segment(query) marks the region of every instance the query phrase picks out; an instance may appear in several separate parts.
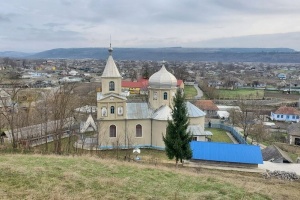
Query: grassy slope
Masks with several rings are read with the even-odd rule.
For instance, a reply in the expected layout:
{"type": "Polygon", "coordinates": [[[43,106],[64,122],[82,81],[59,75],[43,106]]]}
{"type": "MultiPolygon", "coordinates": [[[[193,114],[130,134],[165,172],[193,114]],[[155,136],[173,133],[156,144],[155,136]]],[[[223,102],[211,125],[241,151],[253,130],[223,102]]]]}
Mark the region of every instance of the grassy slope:
{"type": "Polygon", "coordinates": [[[65,157],[33,155],[15,155],[7,154],[5,155],[0,155],[0,193],[1,199],[177,199],[267,199],[276,198],[280,199],[285,197],[292,198],[296,197],[300,185],[297,181],[292,184],[276,180],[271,184],[270,180],[266,180],[251,174],[240,175],[228,172],[220,172],[212,170],[201,169],[196,170],[191,168],[174,169],[174,165],[167,167],[162,166],[158,167],[140,164],[99,159],[94,157],[65,157]],[[283,191],[283,193],[277,194],[278,192],[283,191]]]}
{"type": "Polygon", "coordinates": [[[196,96],[197,95],[197,91],[194,86],[190,86],[188,85],[184,87],[184,92],[186,96],[186,98],[192,98],[196,96]]]}

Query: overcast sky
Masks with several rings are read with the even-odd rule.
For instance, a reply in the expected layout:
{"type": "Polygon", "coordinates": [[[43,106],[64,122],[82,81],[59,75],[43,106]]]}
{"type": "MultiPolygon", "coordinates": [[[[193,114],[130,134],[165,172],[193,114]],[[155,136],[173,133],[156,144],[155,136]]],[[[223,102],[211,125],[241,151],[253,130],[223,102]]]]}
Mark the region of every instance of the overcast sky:
{"type": "Polygon", "coordinates": [[[0,0],[0,51],[18,51],[33,52],[57,48],[96,47],[108,47],[111,34],[113,47],[173,47],[177,46],[188,47],[286,47],[300,50],[300,0],[294,0],[172,0],[40,0],[0,0]]]}

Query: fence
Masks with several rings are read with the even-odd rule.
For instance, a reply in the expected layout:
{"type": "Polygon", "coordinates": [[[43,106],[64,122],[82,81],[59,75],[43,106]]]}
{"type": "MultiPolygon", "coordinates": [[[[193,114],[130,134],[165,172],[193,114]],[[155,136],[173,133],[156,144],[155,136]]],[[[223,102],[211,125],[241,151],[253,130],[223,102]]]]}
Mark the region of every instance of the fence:
{"type": "MultiPolygon", "coordinates": [[[[212,123],[211,126],[211,128],[217,128],[225,130],[231,134],[237,141],[240,144],[247,144],[247,143],[240,133],[239,132],[239,131],[234,128],[234,127],[222,124],[216,124],[212,123]]],[[[205,124],[205,128],[208,128],[208,124],[205,124]]]]}

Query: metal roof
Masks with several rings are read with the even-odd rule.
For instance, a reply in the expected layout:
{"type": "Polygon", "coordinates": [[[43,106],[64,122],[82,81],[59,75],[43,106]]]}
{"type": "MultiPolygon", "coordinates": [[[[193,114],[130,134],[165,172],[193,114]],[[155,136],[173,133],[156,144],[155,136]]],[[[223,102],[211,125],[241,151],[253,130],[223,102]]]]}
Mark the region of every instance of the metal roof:
{"type": "Polygon", "coordinates": [[[101,77],[121,77],[121,76],[113,59],[112,55],[109,55],[105,68],[101,77]]]}
{"type": "Polygon", "coordinates": [[[165,105],[161,107],[153,113],[152,118],[152,119],[159,120],[172,120],[172,110],[169,106],[165,105]]]}
{"type": "Polygon", "coordinates": [[[206,115],[205,112],[204,112],[197,107],[191,103],[190,102],[186,102],[187,112],[188,110],[188,116],[191,117],[202,117],[206,115]]]}
{"type": "Polygon", "coordinates": [[[152,75],[149,79],[149,86],[152,88],[175,88],[177,85],[177,80],[174,75],[167,71],[167,70],[164,65],[163,65],[161,69],[157,72],[152,75]]]}
{"type": "Polygon", "coordinates": [[[213,134],[209,131],[204,131],[204,128],[199,125],[189,125],[187,129],[187,131],[192,132],[190,133],[196,136],[206,136],[211,135],[213,134]]]}
{"type": "Polygon", "coordinates": [[[149,107],[147,103],[127,103],[127,119],[150,119],[152,114],[152,110],[149,107]]]}
{"type": "Polygon", "coordinates": [[[192,159],[199,160],[215,161],[222,162],[240,163],[249,164],[262,164],[263,162],[261,150],[259,146],[253,145],[235,144],[225,143],[207,142],[193,141],[189,144],[191,144],[191,148],[193,152],[193,154],[192,159]]]}

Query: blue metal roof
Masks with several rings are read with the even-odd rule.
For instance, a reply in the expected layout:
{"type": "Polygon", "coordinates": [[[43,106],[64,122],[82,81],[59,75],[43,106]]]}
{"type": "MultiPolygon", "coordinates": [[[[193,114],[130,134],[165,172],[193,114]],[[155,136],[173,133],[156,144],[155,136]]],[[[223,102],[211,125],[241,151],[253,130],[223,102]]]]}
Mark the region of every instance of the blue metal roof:
{"type": "Polygon", "coordinates": [[[242,163],[249,164],[262,164],[263,162],[261,150],[259,146],[254,145],[236,144],[225,143],[207,142],[193,141],[190,143],[193,154],[192,159],[199,160],[217,161],[222,162],[242,163]]]}

